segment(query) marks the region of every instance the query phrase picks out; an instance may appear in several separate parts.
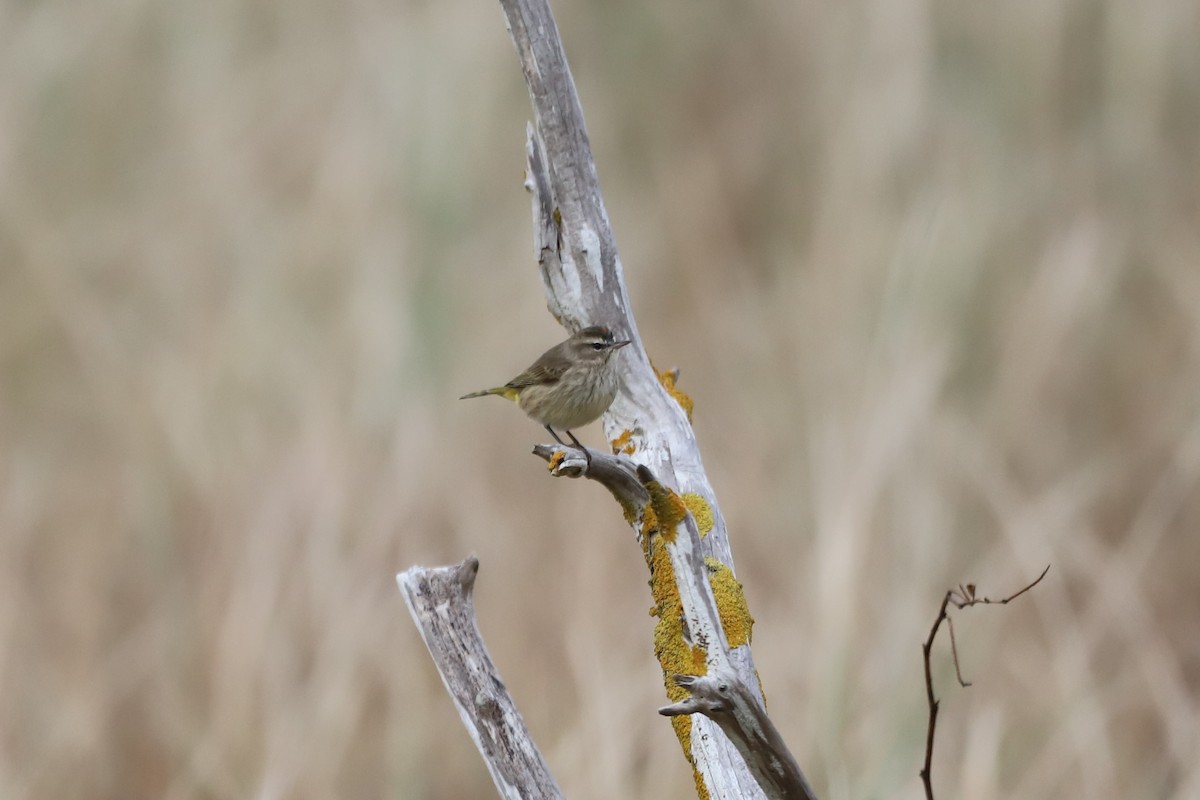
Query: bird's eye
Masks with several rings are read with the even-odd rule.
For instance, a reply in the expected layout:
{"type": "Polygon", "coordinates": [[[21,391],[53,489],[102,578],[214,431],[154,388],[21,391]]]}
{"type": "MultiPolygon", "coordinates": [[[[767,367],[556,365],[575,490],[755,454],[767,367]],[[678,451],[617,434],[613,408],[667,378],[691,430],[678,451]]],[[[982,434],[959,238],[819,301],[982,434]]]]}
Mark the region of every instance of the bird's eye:
{"type": "Polygon", "coordinates": [[[592,349],[598,351],[602,350],[606,347],[603,343],[597,342],[591,345],[592,349]]]}

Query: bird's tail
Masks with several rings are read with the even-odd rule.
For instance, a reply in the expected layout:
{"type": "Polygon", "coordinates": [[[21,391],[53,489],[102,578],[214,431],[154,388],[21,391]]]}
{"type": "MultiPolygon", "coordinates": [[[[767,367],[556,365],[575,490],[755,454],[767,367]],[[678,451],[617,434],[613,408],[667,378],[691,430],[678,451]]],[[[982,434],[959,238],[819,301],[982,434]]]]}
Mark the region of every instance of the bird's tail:
{"type": "Polygon", "coordinates": [[[463,395],[460,399],[466,399],[480,397],[490,395],[498,395],[510,400],[516,401],[518,395],[518,391],[511,387],[503,386],[501,387],[496,387],[463,395]]]}

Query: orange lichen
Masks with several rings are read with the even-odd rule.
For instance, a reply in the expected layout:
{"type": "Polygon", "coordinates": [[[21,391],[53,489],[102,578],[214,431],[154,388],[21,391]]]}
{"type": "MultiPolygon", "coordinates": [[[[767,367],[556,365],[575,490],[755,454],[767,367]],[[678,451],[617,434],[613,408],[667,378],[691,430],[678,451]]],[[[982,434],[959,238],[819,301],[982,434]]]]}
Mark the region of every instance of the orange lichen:
{"type": "Polygon", "coordinates": [[[685,393],[678,389],[676,385],[677,379],[677,371],[671,370],[661,372],[655,371],[661,383],[668,393],[672,396],[685,412],[690,423],[692,419],[694,404],[693,400],[685,393]]]}
{"type": "Polygon", "coordinates": [[[627,455],[633,455],[636,450],[636,446],[632,443],[633,431],[626,428],[616,439],[611,440],[612,451],[614,455],[623,452],[627,455]]]}
{"type": "MultiPolygon", "coordinates": [[[[654,516],[654,525],[666,541],[673,541],[677,532],[677,526],[684,520],[689,510],[679,495],[656,480],[651,480],[644,485],[650,495],[650,501],[645,519],[649,520],[651,511],[654,516]]],[[[645,534],[647,522],[643,522],[643,534],[645,534]]]]}
{"type": "Polygon", "coordinates": [[[658,533],[658,524],[657,517],[651,505],[648,503],[642,508],[642,523],[639,534],[639,540],[643,546],[644,554],[646,557],[648,566],[650,565],[649,558],[648,544],[650,536],[658,533]]]}
{"type": "Polygon", "coordinates": [[[682,499],[695,520],[701,537],[705,536],[714,528],[714,517],[711,507],[703,497],[696,493],[686,493],[682,495],[682,499]]]}
{"type": "Polygon", "coordinates": [[[567,455],[564,451],[556,451],[551,457],[548,462],[548,471],[555,472],[567,455]]]}

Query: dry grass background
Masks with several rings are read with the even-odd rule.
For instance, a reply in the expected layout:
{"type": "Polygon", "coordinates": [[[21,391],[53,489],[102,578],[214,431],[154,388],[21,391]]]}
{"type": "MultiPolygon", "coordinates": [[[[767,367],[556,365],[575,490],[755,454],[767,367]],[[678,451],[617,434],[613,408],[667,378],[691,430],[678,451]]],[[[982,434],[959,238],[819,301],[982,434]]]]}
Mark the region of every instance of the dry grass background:
{"type": "MultiPolygon", "coordinates": [[[[448,798],[493,796],[488,777],[426,657],[392,580],[398,569],[480,555],[480,620],[501,671],[570,797],[688,797],[692,779],[665,721],[641,556],[613,503],[594,485],[550,479],[529,450],[540,430],[500,402],[458,403],[459,394],[508,377],[560,335],[540,296],[521,181],[526,97],[498,7],[488,2],[35,2],[0,3],[0,798],[448,798]]],[[[944,589],[963,580],[1002,594],[1054,563],[1048,581],[1014,607],[972,610],[957,629],[971,690],[955,688],[945,651],[937,659],[944,709],[934,774],[945,798],[1200,798],[1200,123],[1200,10],[1183,0],[789,3],[589,3],[557,2],[643,335],[658,364],[681,366],[710,475],[723,503],[756,625],[755,651],[773,713],[823,798],[916,797],[925,718],[919,648],[944,589]]]]}

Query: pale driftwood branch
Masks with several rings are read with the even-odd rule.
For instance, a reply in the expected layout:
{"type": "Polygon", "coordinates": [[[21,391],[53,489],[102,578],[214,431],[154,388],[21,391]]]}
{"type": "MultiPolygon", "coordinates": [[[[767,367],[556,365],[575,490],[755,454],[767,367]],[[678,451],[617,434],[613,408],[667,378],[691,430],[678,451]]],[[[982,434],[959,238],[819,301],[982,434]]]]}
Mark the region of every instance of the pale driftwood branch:
{"type": "Polygon", "coordinates": [[[745,686],[732,675],[711,670],[705,677],[676,675],[674,681],[691,693],[683,701],[658,709],[666,717],[701,713],[716,723],[737,748],[767,796],[773,800],[814,800],[815,796],[798,764],[784,743],[777,729],[763,710],[756,697],[745,691],[745,686]]]}
{"type": "MultiPolygon", "coordinates": [[[[650,362],[633,317],[615,240],[604,205],[580,105],[548,0],[501,0],[533,105],[534,121],[527,133],[527,188],[531,194],[535,252],[551,313],[569,330],[602,323],[634,343],[620,355],[621,391],[603,420],[605,432],[639,467],[639,481],[651,497],[632,506],[621,502],[646,555],[662,636],[655,637],[669,698],[680,701],[687,693],[671,678],[686,670],[722,674],[762,708],[763,704],[749,642],[751,619],[733,574],[734,564],[723,517],[706,475],[690,424],[690,400],[672,391],[650,362]],[[742,621],[735,641],[727,637],[720,610],[742,621]],[[704,510],[704,532],[686,508],[678,515],[685,497],[689,508],[704,510]]],[[[677,732],[700,782],[712,797],[748,798],[765,796],[739,751],[706,715],[695,714],[677,732]]],[[[553,459],[559,450],[565,455],[551,468],[555,475],[592,477],[605,484],[621,501],[629,493],[607,478],[608,462],[593,463],[591,475],[576,450],[540,446],[536,454],[553,459]]]]}
{"type": "Polygon", "coordinates": [[[433,568],[413,567],[398,575],[397,582],[415,622],[463,722],[483,757],[501,796],[513,800],[524,798],[561,798],[562,794],[523,722],[487,651],[477,626],[472,596],[479,563],[473,555],[459,565],[433,568]]]}
{"type": "Polygon", "coordinates": [[[602,453],[589,448],[591,464],[572,446],[540,444],[534,447],[533,453],[547,461],[552,474],[562,477],[587,477],[608,488],[621,505],[633,509],[641,509],[651,497],[638,478],[637,464],[627,457],[602,453]]]}

